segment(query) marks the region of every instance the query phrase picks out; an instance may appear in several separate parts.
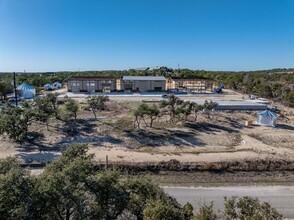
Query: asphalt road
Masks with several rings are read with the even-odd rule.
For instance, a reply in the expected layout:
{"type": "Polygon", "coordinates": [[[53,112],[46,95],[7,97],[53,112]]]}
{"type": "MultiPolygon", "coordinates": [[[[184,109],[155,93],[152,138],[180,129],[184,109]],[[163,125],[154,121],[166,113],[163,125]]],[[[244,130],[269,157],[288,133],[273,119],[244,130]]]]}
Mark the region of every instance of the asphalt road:
{"type": "Polygon", "coordinates": [[[195,188],[175,187],[163,187],[164,191],[176,198],[179,203],[184,204],[189,201],[197,212],[202,203],[208,203],[212,201],[214,204],[215,210],[223,210],[224,195],[228,197],[235,196],[240,196],[238,197],[247,196],[258,197],[260,200],[268,202],[282,214],[284,218],[294,219],[294,186],[246,186],[242,187],[221,187],[209,188],[199,187],[195,188]]]}

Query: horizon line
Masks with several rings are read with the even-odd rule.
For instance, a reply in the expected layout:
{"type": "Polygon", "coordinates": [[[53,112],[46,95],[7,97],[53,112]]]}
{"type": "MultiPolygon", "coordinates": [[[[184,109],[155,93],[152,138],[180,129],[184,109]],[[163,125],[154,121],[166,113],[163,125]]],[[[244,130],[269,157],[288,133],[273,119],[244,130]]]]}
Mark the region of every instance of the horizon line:
{"type": "MultiPolygon", "coordinates": [[[[105,72],[118,71],[122,72],[123,71],[127,71],[134,70],[138,72],[143,72],[145,71],[135,70],[140,68],[141,67],[138,68],[120,69],[114,69],[94,70],[67,70],[47,71],[29,71],[23,70],[25,71],[0,71],[0,74],[10,73],[14,73],[21,74],[19,73],[25,74],[49,73],[53,73],[72,72],[76,72],[74,73],[81,72],[105,72]]],[[[293,70],[294,72],[294,67],[280,67],[268,69],[264,69],[246,70],[214,70],[198,69],[180,68],[180,69],[163,66],[161,66],[158,68],[164,67],[174,70],[186,70],[197,71],[216,72],[254,72],[263,71],[282,70],[293,70]]],[[[152,70],[145,70],[146,71],[154,71],[152,70]]],[[[145,67],[148,68],[150,67],[145,67]]]]}

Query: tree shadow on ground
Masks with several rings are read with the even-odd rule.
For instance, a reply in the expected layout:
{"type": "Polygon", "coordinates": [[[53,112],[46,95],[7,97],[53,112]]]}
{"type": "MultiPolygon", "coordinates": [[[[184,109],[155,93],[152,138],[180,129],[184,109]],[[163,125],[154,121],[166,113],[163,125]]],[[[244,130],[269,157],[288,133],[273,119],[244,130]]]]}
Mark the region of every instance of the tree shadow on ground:
{"type": "Polygon", "coordinates": [[[39,153],[21,153],[17,154],[18,157],[24,161],[24,162],[29,164],[34,163],[48,163],[52,161],[58,157],[58,154],[49,152],[41,152],[39,153]]]}
{"type": "MultiPolygon", "coordinates": [[[[152,132],[152,130],[145,131],[147,130],[141,130],[130,132],[126,132],[126,137],[130,138],[134,140],[142,145],[154,147],[157,147],[165,145],[180,146],[193,146],[197,147],[206,145],[202,141],[196,138],[194,133],[177,130],[160,129],[160,134],[159,132],[155,132],[156,130],[155,128],[152,132]]],[[[127,147],[131,148],[131,145],[127,147]]]]}
{"type": "Polygon", "coordinates": [[[239,130],[229,127],[205,122],[200,122],[198,123],[185,123],[184,126],[188,128],[192,129],[196,131],[203,132],[207,132],[211,133],[212,132],[219,132],[224,131],[230,133],[239,133],[239,130]]]}
{"type": "MultiPolygon", "coordinates": [[[[54,127],[55,130],[49,132],[54,132],[59,131],[59,133],[65,136],[60,140],[50,144],[46,143],[45,136],[42,134],[34,134],[35,139],[28,141],[24,142],[24,144],[18,147],[18,152],[31,152],[39,150],[40,151],[64,151],[69,145],[80,144],[91,144],[95,146],[103,146],[104,143],[115,144],[123,144],[124,142],[123,140],[113,136],[109,135],[103,135],[99,136],[95,135],[97,124],[95,120],[87,120],[80,119],[76,120],[72,120],[64,121],[64,125],[61,127],[58,126],[54,127]]],[[[54,126],[48,126],[53,127],[54,126]]]]}
{"type": "MultiPolygon", "coordinates": [[[[20,146],[16,149],[20,152],[49,151],[61,151],[62,149],[62,141],[54,143],[47,143],[46,140],[45,135],[41,133],[33,131],[34,132],[29,132],[27,136],[32,138],[30,139],[24,140],[20,146]]],[[[82,132],[90,133],[94,131],[93,130],[94,125],[90,122],[86,120],[71,120],[67,121],[64,121],[64,124],[56,126],[48,125],[49,131],[55,135],[55,134],[69,136],[67,137],[72,137],[79,134],[80,130],[82,132]]],[[[38,126],[41,126],[39,125],[45,126],[45,124],[37,122],[33,122],[38,126]]]]}
{"type": "Polygon", "coordinates": [[[21,152],[32,152],[37,150],[41,152],[42,151],[59,151],[61,150],[61,146],[55,144],[53,145],[49,144],[45,144],[41,141],[32,141],[34,142],[25,143],[27,144],[18,147],[17,150],[21,152]]]}
{"type": "Polygon", "coordinates": [[[287,130],[292,130],[293,131],[294,130],[294,126],[289,125],[285,124],[276,124],[275,128],[287,130]]]}
{"type": "Polygon", "coordinates": [[[123,144],[124,142],[124,141],[118,138],[108,135],[104,136],[90,136],[92,137],[84,136],[76,136],[72,138],[68,138],[56,144],[58,145],[65,144],[69,145],[70,144],[91,144],[94,146],[101,146],[105,143],[114,144],[123,144]]]}
{"type": "Polygon", "coordinates": [[[37,132],[29,132],[27,135],[27,139],[19,143],[20,145],[17,147],[16,148],[17,151],[22,152],[31,152],[40,151],[38,152],[45,151],[55,151],[59,150],[59,147],[51,145],[44,144],[45,140],[45,138],[44,134],[37,132]]]}
{"type": "Polygon", "coordinates": [[[61,129],[66,135],[73,136],[80,134],[93,134],[95,131],[96,123],[95,125],[94,121],[90,120],[76,119],[78,120],[71,120],[65,121],[63,128],[61,129]]]}

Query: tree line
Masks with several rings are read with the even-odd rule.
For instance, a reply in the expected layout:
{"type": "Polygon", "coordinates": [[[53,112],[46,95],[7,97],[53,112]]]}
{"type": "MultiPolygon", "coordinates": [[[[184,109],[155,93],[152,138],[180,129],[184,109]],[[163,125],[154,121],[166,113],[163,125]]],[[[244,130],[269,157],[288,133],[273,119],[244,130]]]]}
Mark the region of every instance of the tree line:
{"type": "Polygon", "coordinates": [[[220,82],[226,85],[226,87],[231,89],[236,90],[245,94],[251,94],[281,102],[285,105],[292,107],[294,107],[294,73],[280,73],[262,72],[246,73],[206,73],[205,76],[211,77],[220,82]]]}
{"type": "MultiPolygon", "coordinates": [[[[118,219],[157,220],[189,220],[193,219],[200,220],[213,220],[218,218],[213,208],[213,204],[204,204],[195,214],[192,206],[189,202],[182,206],[173,198],[165,193],[159,186],[155,184],[146,177],[142,176],[123,176],[119,171],[113,170],[97,170],[92,154],[87,153],[88,147],[85,145],[76,145],[70,147],[58,158],[45,167],[45,170],[39,175],[32,176],[27,169],[21,167],[17,159],[11,157],[0,160],[0,219],[11,220],[21,219],[26,220],[42,219],[61,220],[89,220],[93,219],[110,220],[118,219]]],[[[222,213],[227,220],[239,219],[254,220],[274,219],[278,220],[282,219],[282,215],[278,213],[276,209],[272,208],[268,203],[262,202],[255,198],[247,197],[239,198],[233,197],[231,198],[225,198],[225,207],[222,213]]]]}

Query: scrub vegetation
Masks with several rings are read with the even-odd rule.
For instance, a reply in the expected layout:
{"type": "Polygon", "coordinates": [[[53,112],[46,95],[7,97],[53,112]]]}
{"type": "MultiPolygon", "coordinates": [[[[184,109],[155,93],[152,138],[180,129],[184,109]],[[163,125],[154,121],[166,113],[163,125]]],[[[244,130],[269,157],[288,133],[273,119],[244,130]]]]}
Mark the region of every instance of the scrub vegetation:
{"type": "MultiPolygon", "coordinates": [[[[9,104],[1,110],[0,121],[0,134],[5,134],[15,141],[26,141],[26,139],[29,134],[29,127],[32,122],[36,122],[45,123],[49,130],[49,119],[53,118],[61,121],[68,122],[73,119],[77,124],[77,117],[79,109],[79,104],[73,99],[66,97],[62,99],[58,99],[58,93],[49,93],[44,96],[31,101],[23,101],[20,106],[16,107],[9,104]]],[[[146,127],[152,127],[154,122],[160,115],[162,116],[166,114],[169,115],[168,121],[173,124],[179,121],[187,120],[192,113],[195,115],[195,122],[197,117],[197,112],[204,109],[209,118],[209,112],[217,106],[217,104],[211,101],[209,102],[205,101],[204,105],[199,105],[195,103],[191,103],[188,101],[184,101],[173,95],[169,95],[166,100],[160,102],[160,108],[156,104],[151,105],[144,103],[139,104],[137,108],[132,111],[134,124],[134,128],[140,128],[141,121],[144,121],[146,127]]],[[[90,96],[86,98],[86,108],[92,112],[96,121],[97,119],[97,113],[106,110],[106,103],[109,102],[109,97],[104,95],[98,95],[96,96],[90,96]]],[[[74,124],[72,129],[75,129],[74,124]]]]}
{"type": "MultiPolygon", "coordinates": [[[[168,195],[158,186],[145,177],[141,176],[129,176],[121,175],[118,171],[110,170],[101,171],[96,169],[93,159],[94,155],[86,153],[88,149],[86,145],[71,146],[57,160],[46,166],[44,172],[36,176],[31,176],[28,171],[20,166],[16,158],[8,158],[0,160],[0,219],[12,220],[13,219],[22,219],[26,220],[39,219],[56,219],[60,220],[75,219],[100,219],[109,220],[116,219],[159,220],[166,219],[189,220],[194,219],[205,220],[216,219],[216,214],[214,213],[212,205],[204,205],[194,217],[193,207],[188,203],[182,206],[173,198],[168,195]]],[[[248,197],[240,198],[225,198],[225,208],[223,212],[227,219],[282,219],[281,215],[267,203],[263,203],[256,199],[248,197]]]]}

